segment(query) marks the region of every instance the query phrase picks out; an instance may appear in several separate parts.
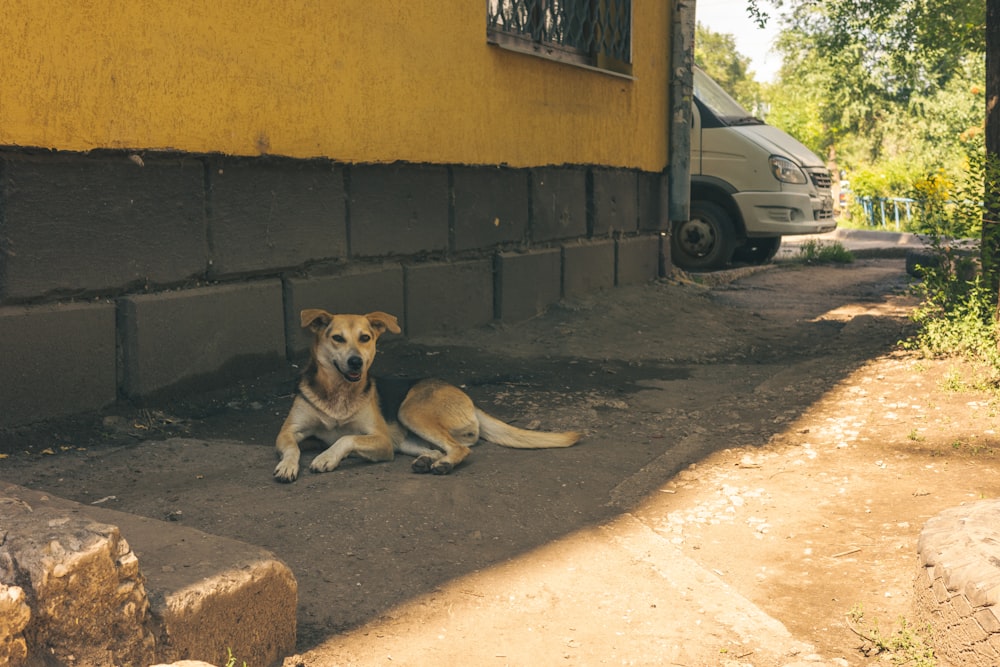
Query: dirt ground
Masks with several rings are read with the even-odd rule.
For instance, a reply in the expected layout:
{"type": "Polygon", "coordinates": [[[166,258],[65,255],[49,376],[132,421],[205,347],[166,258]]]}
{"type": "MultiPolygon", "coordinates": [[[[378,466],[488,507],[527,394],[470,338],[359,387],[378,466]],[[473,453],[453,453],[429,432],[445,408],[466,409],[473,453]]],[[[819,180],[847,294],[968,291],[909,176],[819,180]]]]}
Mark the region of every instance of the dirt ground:
{"type": "Polygon", "coordinates": [[[290,666],[425,664],[555,664],[778,665],[806,659],[833,666],[870,664],[858,635],[877,619],[883,634],[910,618],[918,533],[926,519],[949,507],[1000,494],[996,398],[974,388],[974,372],[958,360],[926,360],[899,349],[912,305],[903,259],[864,259],[843,267],[782,263],[714,287],[672,281],[619,289],[562,304],[529,323],[386,343],[375,366],[381,375],[438,376],[462,384],[483,408],[530,428],[583,429],[587,437],[567,450],[513,451],[483,443],[450,477],[412,475],[406,457],[376,465],[350,461],[331,474],[309,474],[288,485],[273,482],[273,440],[291,400],[292,374],[152,409],[117,411],[0,433],[0,479],[76,500],[163,519],[268,548],[291,567],[299,581],[299,653],[285,662],[290,666]],[[719,620],[745,603],[755,627],[719,620]],[[846,616],[862,608],[866,621],[851,628],[846,616]]]}

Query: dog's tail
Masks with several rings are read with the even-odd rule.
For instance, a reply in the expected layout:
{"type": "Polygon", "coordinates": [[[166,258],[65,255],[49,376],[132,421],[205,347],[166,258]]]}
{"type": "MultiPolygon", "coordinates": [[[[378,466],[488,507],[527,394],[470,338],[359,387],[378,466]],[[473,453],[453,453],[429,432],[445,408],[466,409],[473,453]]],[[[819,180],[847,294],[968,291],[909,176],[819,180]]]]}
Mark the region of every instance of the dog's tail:
{"type": "Polygon", "coordinates": [[[531,431],[512,426],[491,416],[477,408],[475,413],[480,427],[480,438],[506,447],[522,449],[541,449],[570,447],[579,441],[581,434],[573,431],[559,432],[531,431]]]}

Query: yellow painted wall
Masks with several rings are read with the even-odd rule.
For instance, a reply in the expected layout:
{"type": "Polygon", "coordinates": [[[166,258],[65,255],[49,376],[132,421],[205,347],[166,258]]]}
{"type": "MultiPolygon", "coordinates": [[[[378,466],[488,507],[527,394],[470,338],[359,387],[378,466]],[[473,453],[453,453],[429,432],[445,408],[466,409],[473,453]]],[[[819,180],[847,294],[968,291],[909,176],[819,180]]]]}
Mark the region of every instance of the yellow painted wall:
{"type": "Polygon", "coordinates": [[[669,4],[660,0],[633,0],[633,81],[498,49],[485,43],[485,0],[0,0],[0,144],[81,151],[99,148],[162,149],[242,155],[274,154],[296,157],[326,157],[345,162],[414,162],[531,165],[572,163],[601,164],[659,171],[667,161],[669,4]]]}

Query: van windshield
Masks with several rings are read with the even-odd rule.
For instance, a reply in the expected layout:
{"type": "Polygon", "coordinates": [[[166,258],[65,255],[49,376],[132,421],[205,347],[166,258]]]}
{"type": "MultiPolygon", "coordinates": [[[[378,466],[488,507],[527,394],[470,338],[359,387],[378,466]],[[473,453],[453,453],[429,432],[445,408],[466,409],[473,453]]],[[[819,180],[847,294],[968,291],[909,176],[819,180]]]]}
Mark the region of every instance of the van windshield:
{"type": "Polygon", "coordinates": [[[730,126],[739,125],[764,124],[761,120],[754,117],[735,100],[717,83],[713,80],[698,67],[693,67],[693,89],[694,97],[715,116],[724,125],[730,126]]]}

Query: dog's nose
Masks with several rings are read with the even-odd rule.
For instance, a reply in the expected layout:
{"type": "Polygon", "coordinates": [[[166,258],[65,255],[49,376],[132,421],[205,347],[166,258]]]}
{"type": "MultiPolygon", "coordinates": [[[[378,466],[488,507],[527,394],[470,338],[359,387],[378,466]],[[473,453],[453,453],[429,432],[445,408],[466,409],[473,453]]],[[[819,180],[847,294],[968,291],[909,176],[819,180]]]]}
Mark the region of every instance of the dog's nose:
{"type": "Polygon", "coordinates": [[[361,370],[364,364],[363,359],[359,356],[350,356],[347,361],[348,368],[353,371],[357,371],[361,370]]]}

